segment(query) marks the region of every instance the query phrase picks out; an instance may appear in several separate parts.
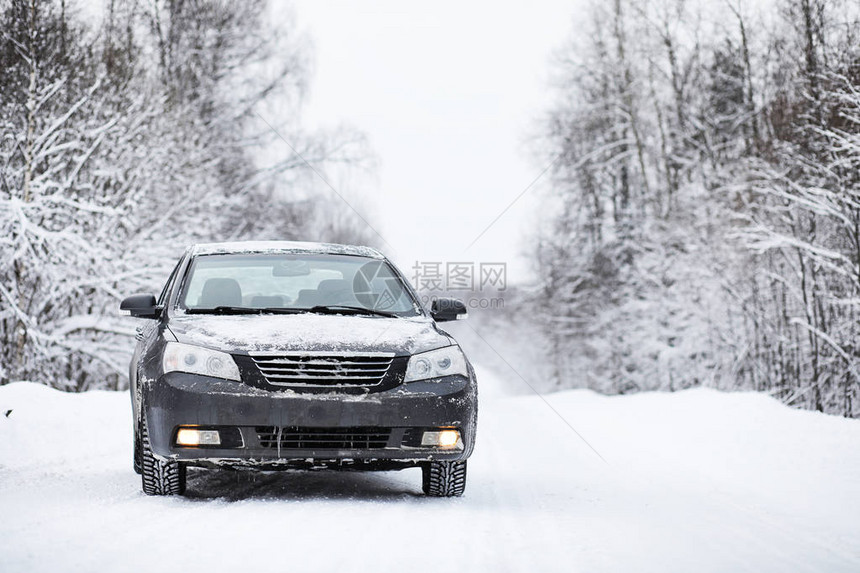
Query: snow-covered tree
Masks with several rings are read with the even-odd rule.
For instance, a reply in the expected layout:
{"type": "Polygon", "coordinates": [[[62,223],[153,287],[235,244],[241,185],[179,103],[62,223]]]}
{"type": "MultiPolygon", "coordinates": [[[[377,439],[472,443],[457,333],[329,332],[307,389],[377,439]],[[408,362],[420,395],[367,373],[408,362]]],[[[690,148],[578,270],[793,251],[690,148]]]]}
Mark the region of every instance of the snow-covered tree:
{"type": "MultiPolygon", "coordinates": [[[[273,26],[263,0],[243,3],[116,0],[106,3],[100,25],[86,25],[75,1],[5,0],[0,3],[0,107],[0,331],[0,383],[26,378],[73,390],[124,385],[133,325],[115,318],[118,301],[132,291],[155,291],[186,244],[196,241],[252,238],[327,238],[345,227],[319,224],[321,199],[309,187],[309,161],[321,169],[330,161],[350,162],[361,159],[361,139],[350,133],[305,133],[297,116],[307,74],[306,44],[289,24],[273,26]],[[279,153],[278,159],[263,163],[258,154],[283,135],[297,152],[279,153]]],[[[337,214],[337,205],[325,209],[337,214]]]]}
{"type": "Polygon", "coordinates": [[[590,386],[607,392],[703,384],[771,390],[788,402],[855,417],[860,386],[857,346],[860,258],[858,254],[858,167],[857,163],[860,7],[838,0],[784,0],[773,11],[757,12],[742,1],[727,0],[719,6],[707,2],[655,0],[636,2],[593,3],[591,33],[563,52],[558,69],[558,101],[544,127],[546,156],[559,156],[546,212],[553,214],[537,238],[538,275],[542,278],[542,315],[559,383],[590,386]]]}

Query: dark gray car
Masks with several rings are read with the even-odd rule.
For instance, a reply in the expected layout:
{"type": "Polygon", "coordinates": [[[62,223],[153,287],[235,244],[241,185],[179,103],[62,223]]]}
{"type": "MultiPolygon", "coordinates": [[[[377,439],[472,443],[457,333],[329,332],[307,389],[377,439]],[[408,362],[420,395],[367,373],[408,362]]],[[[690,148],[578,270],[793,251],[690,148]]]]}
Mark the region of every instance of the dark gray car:
{"type": "Polygon", "coordinates": [[[134,468],[142,475],[143,491],[154,496],[184,493],[186,466],[274,469],[327,467],[341,469],[380,470],[422,467],[424,493],[435,496],[461,496],[465,487],[467,459],[474,448],[477,410],[477,388],[473,368],[454,339],[438,327],[436,323],[466,317],[466,308],[455,299],[439,299],[428,314],[401,273],[376,250],[365,247],[309,243],[269,242],[204,244],[189,248],[175,267],[160,296],[135,295],[123,300],[120,312],[148,320],[141,326],[129,372],[134,416],[134,468]]]}

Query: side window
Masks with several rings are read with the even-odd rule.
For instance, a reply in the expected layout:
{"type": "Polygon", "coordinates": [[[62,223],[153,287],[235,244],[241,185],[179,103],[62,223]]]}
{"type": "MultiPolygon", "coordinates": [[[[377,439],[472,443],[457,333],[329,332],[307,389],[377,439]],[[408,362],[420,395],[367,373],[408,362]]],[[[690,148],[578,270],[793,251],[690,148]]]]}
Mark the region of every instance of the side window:
{"type": "Polygon", "coordinates": [[[162,290],[157,302],[158,306],[164,306],[167,301],[168,294],[175,279],[179,269],[182,263],[182,259],[181,259],[174,268],[169,277],[162,290]]]}

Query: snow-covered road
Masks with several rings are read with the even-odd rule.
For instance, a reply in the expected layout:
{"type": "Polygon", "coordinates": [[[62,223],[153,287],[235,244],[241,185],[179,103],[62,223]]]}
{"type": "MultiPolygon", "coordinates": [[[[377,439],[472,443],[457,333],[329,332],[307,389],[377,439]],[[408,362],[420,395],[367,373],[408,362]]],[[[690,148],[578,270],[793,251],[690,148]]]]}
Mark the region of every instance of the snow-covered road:
{"type": "Polygon", "coordinates": [[[429,499],[421,496],[419,470],[387,473],[292,472],[286,473],[192,472],[187,498],[144,497],[131,467],[130,406],[126,393],[63,394],[34,384],[0,386],[0,571],[281,571],[514,571],[617,572],[860,571],[860,422],[789,409],[765,396],[748,393],[726,394],[705,390],[606,398],[587,391],[567,391],[546,398],[608,461],[603,463],[539,397],[507,394],[499,378],[479,368],[482,397],[477,450],[470,462],[467,495],[458,499],[429,499]]]}

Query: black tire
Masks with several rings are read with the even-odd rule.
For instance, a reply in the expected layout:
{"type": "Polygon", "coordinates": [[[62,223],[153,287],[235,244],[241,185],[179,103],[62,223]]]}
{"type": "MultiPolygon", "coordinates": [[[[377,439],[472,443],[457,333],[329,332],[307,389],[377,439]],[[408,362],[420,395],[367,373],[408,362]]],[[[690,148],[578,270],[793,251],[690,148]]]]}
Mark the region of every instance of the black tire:
{"type": "Polygon", "coordinates": [[[140,475],[142,473],[141,466],[141,448],[140,441],[136,433],[134,439],[133,468],[136,474],[140,475]]]}
{"type": "Polygon", "coordinates": [[[166,460],[155,456],[151,449],[145,417],[141,425],[141,475],[143,492],[148,495],[180,495],[184,493],[186,485],[186,467],[176,460],[166,460]]]}
{"type": "Polygon", "coordinates": [[[467,461],[432,461],[422,466],[423,478],[423,491],[426,495],[436,497],[453,497],[462,495],[466,487],[467,461]]]}

